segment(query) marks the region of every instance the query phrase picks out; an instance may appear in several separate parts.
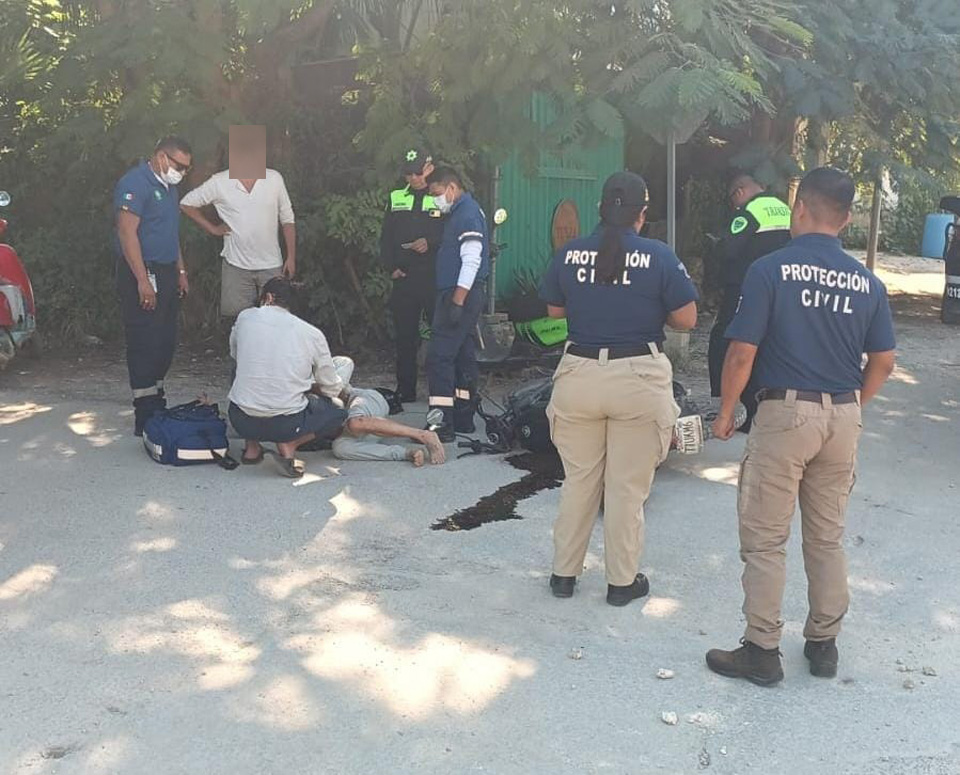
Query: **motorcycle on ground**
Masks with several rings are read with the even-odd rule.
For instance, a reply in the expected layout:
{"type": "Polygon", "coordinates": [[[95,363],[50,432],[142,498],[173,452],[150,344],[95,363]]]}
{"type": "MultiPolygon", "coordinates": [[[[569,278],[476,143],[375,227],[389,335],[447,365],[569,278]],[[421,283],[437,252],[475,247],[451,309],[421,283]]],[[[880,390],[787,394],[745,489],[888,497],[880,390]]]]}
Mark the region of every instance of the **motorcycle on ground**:
{"type": "MultiPolygon", "coordinates": [[[[8,244],[0,243],[0,369],[4,368],[27,344],[36,333],[36,313],[34,293],[27,273],[15,250],[8,244]]],[[[0,190],[0,207],[7,207],[12,199],[7,192],[0,190]]],[[[0,217],[0,239],[7,229],[7,222],[0,217]]]]}

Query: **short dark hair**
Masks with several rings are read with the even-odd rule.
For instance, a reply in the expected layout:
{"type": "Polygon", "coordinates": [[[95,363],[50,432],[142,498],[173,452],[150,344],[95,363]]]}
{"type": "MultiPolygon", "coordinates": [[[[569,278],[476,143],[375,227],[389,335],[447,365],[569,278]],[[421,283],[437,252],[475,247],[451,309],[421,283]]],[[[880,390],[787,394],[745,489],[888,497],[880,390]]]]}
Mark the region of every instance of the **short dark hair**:
{"type": "Polygon", "coordinates": [[[762,187],[762,186],[750,172],[738,171],[730,178],[727,187],[728,194],[731,194],[738,188],[752,183],[762,187]]]}
{"type": "Polygon", "coordinates": [[[190,144],[182,137],[175,135],[167,135],[159,140],[156,145],[154,151],[156,153],[161,151],[166,152],[177,151],[192,156],[193,154],[190,144]]]}
{"type": "Polygon", "coordinates": [[[830,167],[820,167],[809,172],[802,180],[797,191],[797,198],[810,209],[815,218],[834,224],[840,224],[849,216],[856,193],[856,186],[851,176],[841,170],[830,167]]]}
{"type": "Polygon", "coordinates": [[[281,275],[272,278],[263,286],[260,299],[261,304],[268,293],[273,296],[274,304],[288,310],[290,310],[294,302],[296,290],[293,282],[288,277],[281,275]]]}
{"type": "Polygon", "coordinates": [[[462,189],[464,187],[461,175],[451,167],[447,166],[437,166],[434,170],[427,178],[427,185],[437,184],[446,185],[454,183],[462,189]]]}

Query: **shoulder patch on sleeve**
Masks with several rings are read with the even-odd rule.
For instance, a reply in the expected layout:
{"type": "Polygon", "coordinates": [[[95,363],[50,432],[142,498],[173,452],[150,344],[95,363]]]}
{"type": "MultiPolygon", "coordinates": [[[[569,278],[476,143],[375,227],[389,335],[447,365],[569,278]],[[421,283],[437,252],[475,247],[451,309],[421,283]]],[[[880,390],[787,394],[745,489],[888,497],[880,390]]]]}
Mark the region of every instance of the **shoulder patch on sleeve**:
{"type": "Polygon", "coordinates": [[[743,216],[738,216],[732,221],[731,228],[731,233],[735,235],[743,232],[749,226],[749,222],[747,218],[743,216]]]}

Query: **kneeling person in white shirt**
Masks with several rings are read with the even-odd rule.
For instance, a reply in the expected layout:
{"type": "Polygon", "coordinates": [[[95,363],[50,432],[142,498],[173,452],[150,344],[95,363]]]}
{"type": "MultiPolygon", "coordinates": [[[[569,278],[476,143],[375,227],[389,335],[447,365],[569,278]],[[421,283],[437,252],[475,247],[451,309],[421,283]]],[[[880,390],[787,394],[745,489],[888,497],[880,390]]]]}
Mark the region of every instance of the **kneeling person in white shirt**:
{"type": "Polygon", "coordinates": [[[223,238],[222,258],[221,316],[233,317],[256,304],[269,280],[280,274],[293,277],[296,271],[296,235],[294,211],[281,173],[267,168],[263,179],[231,179],[227,170],[217,173],[183,197],[180,205],[182,212],[210,234],[223,238]],[[206,217],[201,208],[214,205],[222,223],[214,224],[206,217]],[[286,250],[286,260],[283,259],[278,238],[278,223],[282,229],[286,250]]]}
{"type": "Polygon", "coordinates": [[[294,479],[302,475],[302,466],[294,459],[297,448],[318,438],[332,439],[339,435],[348,414],[337,401],[345,400],[344,384],[337,372],[326,338],[320,330],[294,315],[289,309],[293,299],[293,288],[289,279],[277,276],[265,284],[259,307],[243,311],[238,317],[230,335],[230,351],[236,362],[236,376],[229,394],[229,418],[234,428],[247,442],[241,461],[246,464],[259,463],[263,458],[262,442],[276,443],[282,473],[294,479]]]}

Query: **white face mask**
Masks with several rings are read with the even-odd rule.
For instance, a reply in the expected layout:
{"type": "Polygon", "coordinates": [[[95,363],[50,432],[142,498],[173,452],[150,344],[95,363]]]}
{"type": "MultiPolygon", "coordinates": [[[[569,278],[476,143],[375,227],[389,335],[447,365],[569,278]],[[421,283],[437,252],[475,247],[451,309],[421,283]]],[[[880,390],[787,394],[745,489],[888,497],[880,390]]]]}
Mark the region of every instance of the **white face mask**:
{"type": "Polygon", "coordinates": [[[449,213],[452,207],[452,202],[448,200],[445,193],[434,198],[434,204],[439,211],[443,213],[449,213]]]}
{"type": "Polygon", "coordinates": [[[170,185],[177,185],[183,180],[183,173],[170,166],[166,172],[162,173],[161,177],[163,181],[170,185]]]}

